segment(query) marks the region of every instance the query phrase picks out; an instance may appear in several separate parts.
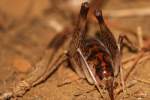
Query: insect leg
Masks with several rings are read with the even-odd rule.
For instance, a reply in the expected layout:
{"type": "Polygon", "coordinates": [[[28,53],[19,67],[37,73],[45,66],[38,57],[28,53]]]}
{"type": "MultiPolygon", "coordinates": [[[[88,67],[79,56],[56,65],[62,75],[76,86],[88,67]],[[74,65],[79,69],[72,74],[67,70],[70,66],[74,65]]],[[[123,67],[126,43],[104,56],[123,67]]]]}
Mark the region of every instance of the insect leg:
{"type": "MultiPolygon", "coordinates": [[[[34,86],[40,83],[47,78],[48,78],[48,77],[47,73],[45,76],[45,72],[46,74],[48,70],[50,70],[49,74],[50,74],[56,69],[60,66],[59,65],[63,63],[65,58],[63,60],[62,57],[60,57],[61,59],[56,60],[58,61],[58,65],[57,63],[54,67],[49,67],[49,63],[51,63],[51,61],[53,58],[53,53],[54,53],[60,49],[60,48],[64,43],[66,41],[62,42],[61,46],[60,44],[53,41],[50,44],[51,50],[50,48],[46,49],[43,56],[40,60],[40,61],[35,64],[35,69],[24,78],[25,79],[21,81],[16,84],[14,88],[13,86],[13,90],[9,92],[13,95],[9,96],[9,98],[15,97],[22,96],[29,90],[34,86]],[[55,46],[56,45],[58,46],[55,46]]],[[[60,41],[64,39],[59,38],[61,39],[57,39],[58,41],[61,40],[60,41]]],[[[5,94],[8,94],[9,93],[4,93],[4,95],[6,96],[4,97],[8,96],[6,95],[5,94]]]]}
{"type": "Polygon", "coordinates": [[[84,1],[83,2],[81,6],[79,17],[78,21],[77,22],[77,26],[76,24],[75,30],[73,34],[71,43],[70,44],[69,51],[70,61],[72,65],[73,68],[78,75],[82,78],[84,78],[83,71],[81,68],[81,62],[78,58],[80,57],[78,57],[77,48],[81,48],[81,49],[85,55],[86,51],[85,46],[85,42],[86,26],[87,25],[86,22],[88,21],[86,21],[89,8],[89,6],[88,2],[84,1]]]}
{"type": "MultiPolygon", "coordinates": [[[[134,47],[132,43],[127,36],[122,34],[122,35],[119,36],[118,41],[118,46],[121,56],[122,56],[123,47],[127,47],[130,51],[134,52],[138,51],[138,49],[134,47]]],[[[124,75],[122,63],[121,62],[120,69],[120,79],[122,84],[123,92],[124,96],[126,93],[126,91],[125,86],[126,88],[125,84],[124,75]]]]}
{"type": "Polygon", "coordinates": [[[66,57],[66,52],[65,52],[60,55],[58,57],[54,62],[55,63],[50,64],[47,70],[44,75],[43,75],[37,80],[33,83],[33,86],[37,85],[38,84],[39,84],[47,79],[51,74],[55,72],[56,69],[57,71],[58,67],[59,67],[65,62],[68,60],[67,55],[66,57]]]}
{"type": "MultiPolygon", "coordinates": [[[[64,31],[56,35],[49,44],[47,50],[52,52],[48,52],[52,55],[48,57],[50,57],[49,60],[46,71],[44,73],[39,79],[35,81],[33,85],[39,84],[40,83],[47,79],[59,66],[67,60],[67,55],[66,57],[67,51],[64,51],[64,48],[69,45],[68,44],[67,42],[69,41],[69,38],[68,38],[71,32],[67,30],[64,30],[64,31]]],[[[46,55],[48,55],[47,53],[46,55]]]]}
{"type": "Polygon", "coordinates": [[[123,47],[127,47],[129,50],[129,51],[133,52],[137,52],[138,50],[133,44],[130,40],[126,35],[121,34],[120,36],[119,34],[118,43],[120,49],[121,55],[122,53],[123,47]]]}
{"type": "Polygon", "coordinates": [[[94,14],[98,22],[100,28],[99,32],[96,33],[96,37],[106,46],[111,53],[113,59],[115,57],[118,52],[116,39],[115,38],[111,31],[110,30],[107,26],[104,20],[102,13],[102,11],[97,8],[96,8],[94,12],[94,14]]]}
{"type": "MultiPolygon", "coordinates": [[[[102,98],[103,98],[101,90],[95,76],[92,71],[85,58],[82,53],[80,49],[78,47],[77,51],[79,54],[81,59],[84,64],[83,66],[86,66],[86,70],[88,70],[89,75],[90,73],[91,78],[94,83],[94,84],[98,90],[102,98]]],[[[83,69],[84,69],[84,68],[83,67],[83,69]]],[[[88,77],[87,78],[88,80],[88,77]]]]}

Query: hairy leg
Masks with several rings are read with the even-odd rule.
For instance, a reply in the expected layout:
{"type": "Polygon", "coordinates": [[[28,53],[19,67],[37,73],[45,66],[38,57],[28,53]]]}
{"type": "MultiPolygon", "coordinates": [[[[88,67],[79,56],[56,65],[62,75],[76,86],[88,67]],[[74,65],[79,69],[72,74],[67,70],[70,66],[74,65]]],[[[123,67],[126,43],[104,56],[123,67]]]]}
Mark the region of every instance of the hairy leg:
{"type": "Polygon", "coordinates": [[[122,55],[122,51],[124,47],[127,47],[129,51],[133,52],[137,52],[138,50],[138,48],[133,45],[133,44],[127,36],[123,34],[121,34],[120,36],[119,34],[118,42],[120,49],[122,55]]]}
{"type": "Polygon", "coordinates": [[[61,48],[64,48],[62,47],[67,45],[65,44],[67,36],[64,36],[68,34],[68,32],[66,31],[64,31],[64,34],[62,33],[59,34],[59,38],[57,38],[58,36],[57,34],[52,41],[51,41],[49,46],[48,47],[44,52],[44,54],[39,61],[35,65],[35,69],[24,78],[25,79],[21,81],[16,83],[17,84],[13,87],[12,91],[2,94],[0,97],[1,98],[5,100],[5,99],[9,99],[13,97],[15,98],[16,96],[16,99],[19,95],[19,97],[22,96],[29,90],[34,86],[39,84],[47,79],[59,66],[60,65],[67,59],[65,56],[66,55],[62,52],[60,54],[59,52],[57,57],[52,54],[55,54],[57,50],[57,52],[63,51],[61,48]],[[51,60],[55,59],[54,60],[54,61],[51,60]],[[53,64],[51,63],[54,62],[53,64]],[[50,67],[49,65],[50,63],[50,67]]]}
{"type": "Polygon", "coordinates": [[[54,37],[49,44],[47,48],[47,51],[52,51],[47,53],[47,54],[44,55],[50,55],[48,54],[52,55],[48,57],[51,57],[46,59],[49,61],[47,67],[47,68],[41,77],[37,78],[39,79],[37,80],[32,84],[35,85],[36,85],[46,80],[56,69],[68,59],[66,55],[67,53],[67,51],[65,49],[67,48],[69,40],[69,36],[71,35],[71,30],[67,29],[65,29],[65,30],[55,36],[54,37]]]}
{"type": "MultiPolygon", "coordinates": [[[[79,18],[76,24],[75,30],[73,34],[72,35],[72,39],[70,43],[69,51],[67,55],[68,58],[71,65],[71,66],[76,73],[77,73],[80,78],[85,78],[85,76],[81,67],[81,62],[78,55],[77,50],[77,48],[82,48],[83,51],[84,49],[84,38],[86,35],[87,24],[86,23],[86,19],[89,7],[88,2],[84,1],[83,1],[80,11],[79,18]]],[[[69,78],[69,83],[70,83],[75,80],[72,78],[70,78],[69,74],[68,76],[70,79],[69,78]]],[[[64,86],[62,85],[67,83],[64,82],[61,84],[58,85],[60,86],[64,86]]]]}
{"type": "MultiPolygon", "coordinates": [[[[132,43],[128,37],[126,35],[122,34],[120,36],[119,34],[118,42],[118,46],[120,50],[120,51],[122,57],[123,48],[126,47],[127,47],[129,51],[133,52],[137,52],[138,50],[132,43]]],[[[120,78],[123,90],[123,94],[125,95],[126,94],[126,90],[125,86],[126,88],[124,77],[123,66],[121,62],[120,69],[120,78]]]]}
{"type": "Polygon", "coordinates": [[[71,63],[73,68],[75,71],[79,76],[79,77],[84,78],[85,76],[82,69],[81,64],[81,60],[80,62],[79,56],[77,52],[77,49],[80,48],[83,52],[85,56],[86,51],[85,44],[86,29],[87,23],[87,16],[89,8],[89,6],[88,2],[84,1],[83,2],[81,6],[79,17],[79,18],[76,25],[75,30],[73,34],[71,44],[70,42],[69,53],[70,59],[69,59],[71,63]]]}

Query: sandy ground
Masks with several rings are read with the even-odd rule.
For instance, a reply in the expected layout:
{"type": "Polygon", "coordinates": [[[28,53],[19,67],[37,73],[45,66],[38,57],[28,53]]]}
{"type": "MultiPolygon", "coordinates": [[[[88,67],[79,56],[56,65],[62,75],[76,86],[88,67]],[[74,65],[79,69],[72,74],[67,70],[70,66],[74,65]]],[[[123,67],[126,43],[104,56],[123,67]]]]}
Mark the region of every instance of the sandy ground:
{"type": "MultiPolygon", "coordinates": [[[[0,0],[0,10],[2,14],[0,12],[0,29],[1,27],[0,36],[0,89],[0,94],[12,89],[13,86],[20,80],[24,79],[25,76],[35,69],[34,64],[36,64],[42,56],[45,49],[52,38],[66,26],[71,24],[74,19],[70,17],[72,14],[76,17],[79,8],[80,0],[75,1],[78,2],[75,6],[77,8],[70,8],[71,6],[66,3],[67,7],[64,7],[63,0],[58,0],[58,6],[52,4],[48,4],[48,0],[32,0],[32,2],[29,0],[12,0],[14,1],[6,0],[0,0]],[[32,8],[28,12],[28,7],[32,8]],[[4,13],[6,17],[2,17],[4,13]]],[[[18,100],[99,100],[100,96],[97,90],[93,90],[94,87],[89,84],[86,80],[76,80],[69,84],[64,85],[60,87],[57,86],[64,81],[68,80],[70,73],[75,77],[77,77],[75,73],[69,68],[63,66],[58,70],[47,80],[41,84],[34,87],[18,100]],[[91,90],[94,91],[87,92],[91,90]]],[[[150,42],[150,16],[132,16],[134,17],[114,18],[106,18],[106,21],[109,27],[117,38],[118,34],[125,33],[131,40],[138,47],[137,38],[133,34],[137,32],[137,27],[140,26],[142,30],[144,36],[146,40],[150,42]]],[[[150,59],[144,61],[137,65],[135,69],[126,82],[128,83],[135,79],[139,80],[135,85],[130,88],[127,88],[127,94],[125,100],[150,100],[150,59]],[[139,81],[143,80],[142,82],[139,81]]],[[[109,1],[103,6],[103,10],[115,10],[135,8],[144,8],[149,7],[149,0],[115,0],[109,1]]],[[[124,50],[123,60],[137,54],[135,53],[131,53],[126,50],[124,50]]],[[[132,60],[131,63],[124,65],[124,71],[127,72],[132,64],[132,60]]],[[[116,100],[121,100],[123,93],[116,96],[116,100]]]]}

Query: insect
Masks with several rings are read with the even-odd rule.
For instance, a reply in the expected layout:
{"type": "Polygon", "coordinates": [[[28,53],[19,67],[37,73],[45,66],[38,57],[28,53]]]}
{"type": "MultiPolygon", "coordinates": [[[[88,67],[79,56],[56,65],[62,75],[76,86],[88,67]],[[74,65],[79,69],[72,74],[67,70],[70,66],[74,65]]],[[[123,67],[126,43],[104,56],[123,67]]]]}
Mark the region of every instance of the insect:
{"type": "Polygon", "coordinates": [[[99,26],[99,32],[96,33],[95,37],[87,37],[86,31],[87,23],[87,16],[90,8],[89,6],[89,2],[85,1],[83,1],[80,11],[79,18],[76,25],[75,29],[73,33],[69,35],[68,36],[68,31],[69,30],[62,32],[66,34],[62,34],[55,36],[51,42],[48,47],[53,49],[52,51],[48,49],[46,51],[41,61],[35,65],[38,68],[30,74],[27,78],[19,83],[13,90],[13,91],[3,97],[6,99],[13,97],[23,96],[30,88],[42,82],[48,78],[60,65],[67,61],[69,61],[71,64],[76,73],[82,78],[86,78],[90,84],[94,84],[96,86],[100,93],[101,93],[101,87],[106,88],[108,91],[111,100],[115,100],[113,91],[114,83],[114,79],[117,77],[121,67],[121,52],[123,45],[123,39],[126,39],[130,44],[131,42],[124,36],[120,36],[118,42],[116,40],[114,36],[105,23],[102,15],[102,11],[97,8],[94,8],[93,14],[94,14],[98,22],[99,26]],[[57,58],[52,61],[51,61],[55,53],[56,52],[60,49],[63,44],[65,46],[63,47],[68,47],[68,49],[65,53],[60,52],[55,58],[57,58]]]}
{"type": "MultiPolygon", "coordinates": [[[[97,8],[94,9],[94,14],[98,22],[100,28],[99,32],[95,33],[96,37],[87,37],[86,31],[87,23],[87,15],[90,8],[89,7],[89,3],[87,2],[83,2],[81,6],[79,17],[78,21],[71,39],[70,42],[66,55],[66,59],[70,62],[73,68],[76,72],[81,78],[86,78],[90,84],[94,84],[96,86],[100,93],[101,93],[100,87],[105,87],[108,91],[111,100],[114,100],[113,86],[114,82],[114,78],[117,77],[120,70],[121,62],[121,52],[123,45],[123,40],[126,39],[130,45],[131,43],[126,36],[119,36],[119,38],[118,43],[116,40],[114,36],[105,23],[102,15],[102,11],[101,11],[97,8]]],[[[128,47],[132,47],[131,45],[128,47]]],[[[122,81],[123,83],[123,78],[122,81]]]]}
{"type": "Polygon", "coordinates": [[[119,49],[116,41],[113,35],[107,27],[103,19],[102,12],[98,10],[98,8],[95,9],[94,14],[99,23],[100,31],[101,32],[97,33],[97,37],[96,38],[92,38],[86,39],[85,35],[86,30],[85,29],[86,25],[86,21],[87,15],[89,9],[88,4],[88,2],[84,2],[81,7],[79,21],[76,29],[73,35],[73,37],[71,42],[70,49],[68,53],[72,58],[70,59],[71,63],[73,63],[75,69],[78,74],[78,75],[82,75],[83,72],[84,74],[89,83],[93,84],[99,89],[101,85],[101,87],[105,87],[108,91],[111,100],[114,100],[113,89],[113,83],[114,77],[118,75],[119,71],[120,63],[120,49],[119,49]],[[80,69],[81,67],[83,71],[82,73],[80,69]]]}

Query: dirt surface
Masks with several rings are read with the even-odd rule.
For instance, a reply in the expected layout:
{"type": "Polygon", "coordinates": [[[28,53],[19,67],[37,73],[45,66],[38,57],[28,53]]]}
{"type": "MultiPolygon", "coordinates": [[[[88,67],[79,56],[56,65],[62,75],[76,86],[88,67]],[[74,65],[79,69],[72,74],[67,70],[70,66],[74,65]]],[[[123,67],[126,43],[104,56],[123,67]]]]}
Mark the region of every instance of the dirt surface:
{"type": "MultiPolygon", "coordinates": [[[[70,26],[71,28],[75,19],[73,16],[78,16],[77,13],[79,12],[80,4],[80,0],[59,0],[56,2],[52,0],[15,0],[12,1],[8,0],[1,0],[0,3],[0,66],[0,94],[12,89],[15,84],[22,80],[31,72],[35,69],[35,65],[40,59],[43,55],[44,51],[51,40],[57,33],[62,31],[64,28],[70,26]]],[[[19,98],[19,100],[99,100],[100,96],[97,90],[85,80],[81,79],[79,80],[75,80],[79,77],[69,68],[63,66],[59,69],[44,82],[34,87],[30,90],[22,97],[19,98]],[[68,84],[61,86],[57,86],[65,81],[69,81],[71,76],[74,78],[74,81],[68,84]]],[[[145,15],[145,16],[118,17],[106,17],[105,19],[109,27],[116,37],[116,39],[121,32],[127,35],[136,47],[139,47],[138,39],[135,35],[137,32],[137,27],[141,27],[144,39],[144,47],[150,47],[150,16],[145,15]]],[[[150,100],[150,59],[146,59],[139,63],[138,63],[133,71],[129,76],[126,82],[127,84],[135,80],[138,82],[126,90],[125,100],[150,100]]],[[[138,8],[148,8],[150,5],[148,0],[109,0],[103,5],[104,13],[108,10],[114,10],[138,8]]],[[[132,53],[125,49],[123,53],[123,57],[122,61],[132,57],[138,55],[138,53],[132,53]]],[[[134,60],[131,59],[127,64],[123,65],[125,75],[134,63],[134,60]]],[[[123,94],[122,92],[116,96],[116,100],[122,100],[123,94]]],[[[94,27],[91,31],[95,29],[95,23],[91,23],[89,27],[94,27]]],[[[146,55],[150,56],[150,52],[146,55]]]]}

